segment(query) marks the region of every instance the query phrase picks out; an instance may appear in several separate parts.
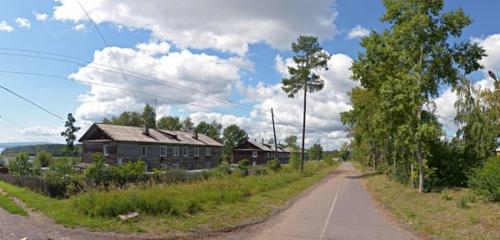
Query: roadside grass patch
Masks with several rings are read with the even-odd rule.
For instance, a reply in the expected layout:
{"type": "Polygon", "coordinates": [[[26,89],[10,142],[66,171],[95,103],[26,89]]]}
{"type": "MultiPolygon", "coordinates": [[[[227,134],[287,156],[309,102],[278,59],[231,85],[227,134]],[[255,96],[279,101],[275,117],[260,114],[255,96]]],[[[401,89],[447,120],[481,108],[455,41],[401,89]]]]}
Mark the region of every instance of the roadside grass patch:
{"type": "Polygon", "coordinates": [[[28,215],[27,211],[19,206],[11,199],[6,195],[0,194],[0,207],[12,214],[23,215],[21,216],[26,216],[28,215]]]}
{"type": "Polygon", "coordinates": [[[292,171],[285,166],[278,172],[260,176],[250,176],[244,177],[232,176],[216,177],[201,181],[196,181],[169,185],[137,186],[126,189],[107,191],[93,191],[74,196],[68,199],[54,199],[34,193],[26,189],[0,182],[0,188],[23,201],[31,208],[37,209],[53,219],[58,223],[71,227],[78,226],[96,230],[120,232],[124,233],[133,232],[143,232],[166,237],[173,233],[177,234],[186,232],[213,231],[229,228],[270,215],[274,209],[278,208],[291,198],[329,174],[337,165],[329,166],[320,162],[315,161],[305,164],[305,172],[302,174],[296,171],[292,171]],[[138,219],[128,222],[121,222],[116,216],[129,211],[138,211],[140,214],[138,219]]]}
{"type": "Polygon", "coordinates": [[[477,197],[471,189],[461,188],[448,189],[445,193],[441,192],[432,192],[423,194],[419,194],[417,190],[390,180],[385,175],[374,175],[362,179],[365,185],[375,198],[382,202],[387,209],[396,217],[407,223],[416,230],[443,240],[467,239],[498,240],[500,235],[500,203],[490,202],[477,197]]]}

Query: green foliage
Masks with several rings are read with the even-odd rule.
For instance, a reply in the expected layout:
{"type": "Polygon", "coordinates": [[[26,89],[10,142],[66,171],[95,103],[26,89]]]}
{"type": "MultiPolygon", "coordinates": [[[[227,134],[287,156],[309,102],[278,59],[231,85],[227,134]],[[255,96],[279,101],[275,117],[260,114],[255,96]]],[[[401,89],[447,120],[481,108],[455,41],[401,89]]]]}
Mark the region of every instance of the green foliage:
{"type": "Polygon", "coordinates": [[[250,161],[247,159],[243,159],[239,161],[238,164],[238,169],[243,170],[248,170],[250,166],[250,161]]]}
{"type": "Polygon", "coordinates": [[[39,169],[43,167],[48,167],[49,165],[52,161],[52,156],[49,152],[43,151],[39,151],[36,155],[33,163],[33,167],[36,169],[39,169]]]}
{"type": "Polygon", "coordinates": [[[324,163],[330,166],[333,165],[333,159],[332,159],[334,156],[334,154],[330,153],[326,153],[328,154],[323,154],[323,160],[322,158],[323,163],[324,163]]]}
{"type": "Polygon", "coordinates": [[[298,91],[304,89],[309,92],[316,92],[321,90],[324,85],[324,81],[318,73],[313,70],[327,69],[327,63],[329,56],[319,45],[317,37],[311,36],[299,36],[296,42],[292,43],[292,49],[295,54],[293,58],[296,65],[296,67],[289,67],[288,71],[291,77],[282,79],[282,88],[284,92],[288,94],[289,97],[294,97],[298,91]]]}
{"type": "Polygon", "coordinates": [[[27,216],[28,214],[25,210],[16,204],[10,197],[6,195],[0,194],[0,208],[2,208],[11,214],[17,214],[23,216],[27,216]]]}
{"type": "Polygon", "coordinates": [[[182,125],[180,121],[179,117],[167,116],[161,117],[158,121],[157,125],[159,129],[163,129],[167,130],[178,131],[182,129],[182,125]]]}
{"type": "Polygon", "coordinates": [[[296,146],[291,146],[292,150],[290,154],[289,161],[289,166],[293,169],[299,169],[301,162],[301,160],[299,154],[298,147],[296,146]]]}
{"type": "MultiPolygon", "coordinates": [[[[31,145],[25,146],[9,147],[4,150],[1,155],[6,156],[14,156],[18,153],[21,152],[25,152],[29,155],[35,155],[40,151],[44,151],[49,153],[54,157],[59,156],[63,156],[66,154],[65,149],[65,145],[63,144],[42,144],[40,145],[31,145]]],[[[79,144],[75,145],[75,149],[76,155],[80,154],[81,152],[81,146],[82,145],[79,144]]]]}
{"type": "Polygon", "coordinates": [[[182,122],[182,129],[180,130],[187,132],[189,132],[193,130],[194,128],[194,124],[191,120],[190,117],[186,117],[182,122]]]}
{"type": "Polygon", "coordinates": [[[223,127],[222,125],[218,123],[215,120],[210,123],[204,122],[206,121],[201,121],[196,127],[196,131],[199,133],[201,133],[217,141],[220,141],[221,132],[223,127]]]}
{"type": "Polygon", "coordinates": [[[30,163],[28,159],[28,155],[22,152],[17,154],[15,158],[10,160],[8,164],[9,173],[14,175],[21,176],[28,176],[33,174],[32,168],[32,164],[30,163]]]}
{"type": "Polygon", "coordinates": [[[74,172],[73,166],[77,163],[76,162],[75,158],[72,158],[60,157],[58,158],[54,158],[54,159],[50,164],[49,166],[51,170],[63,175],[71,174],[75,173],[74,172]]]}
{"type": "Polygon", "coordinates": [[[275,172],[279,171],[281,169],[281,165],[279,161],[274,159],[272,160],[267,161],[266,165],[268,170],[275,172]]]}
{"type": "Polygon", "coordinates": [[[191,183],[168,186],[162,185],[154,185],[146,188],[138,187],[133,187],[123,190],[117,190],[106,192],[91,191],[77,196],[71,199],[72,205],[77,211],[89,216],[112,217],[132,211],[137,211],[144,215],[150,215],[185,216],[189,216],[203,211],[205,207],[224,204],[241,202],[251,197],[256,195],[285,187],[317,172],[326,166],[319,164],[311,164],[307,163],[304,174],[297,172],[290,173],[284,172],[279,172],[266,175],[257,176],[239,177],[230,175],[222,178],[216,178],[205,181],[200,181],[191,183]]]}
{"type": "Polygon", "coordinates": [[[297,146],[297,136],[295,135],[291,135],[285,138],[285,142],[287,147],[297,146]]]}
{"type": "Polygon", "coordinates": [[[156,114],[155,110],[151,105],[147,104],[146,104],[143,111],[142,118],[143,120],[145,125],[150,128],[155,128],[156,126],[156,114]]]}
{"type": "Polygon", "coordinates": [[[480,195],[484,196],[489,199],[493,201],[500,201],[500,156],[495,156],[497,157],[492,157],[487,160],[483,167],[476,169],[473,174],[469,181],[470,186],[480,195]]]}
{"type": "Polygon", "coordinates": [[[440,197],[441,200],[449,201],[452,200],[453,197],[452,196],[450,193],[451,192],[447,189],[443,189],[441,192],[440,197]]]}
{"type": "Polygon", "coordinates": [[[71,113],[70,112],[67,116],[67,120],[65,123],[65,130],[60,135],[66,138],[66,153],[71,156],[75,155],[76,154],[74,146],[74,141],[76,141],[76,134],[80,129],[80,127],[75,126],[76,119],[75,121],[75,119],[71,113]]]}
{"type": "Polygon", "coordinates": [[[136,112],[130,112],[126,111],[122,113],[117,117],[115,116],[110,117],[112,118],[110,119],[104,118],[102,122],[106,124],[110,124],[128,126],[132,126],[141,127],[145,124],[143,118],[140,113],[136,112]]]}
{"type": "Polygon", "coordinates": [[[138,161],[134,162],[127,162],[121,165],[116,166],[112,166],[110,170],[111,180],[115,185],[119,186],[123,186],[127,183],[144,182],[149,179],[148,177],[144,170],[145,170],[145,163],[142,161],[138,161]]]}
{"type": "Polygon", "coordinates": [[[224,145],[222,153],[222,159],[226,161],[230,159],[232,153],[232,149],[239,145],[248,140],[248,136],[246,132],[238,126],[234,124],[233,124],[226,127],[223,132],[223,138],[222,140],[224,145]]]}
{"type": "Polygon", "coordinates": [[[104,159],[102,153],[94,153],[92,156],[93,160],[92,164],[85,170],[84,175],[87,181],[94,185],[102,185],[106,184],[107,185],[112,179],[112,173],[110,167],[105,164],[104,159]]]}
{"type": "Polygon", "coordinates": [[[314,160],[319,160],[323,158],[322,156],[323,154],[323,150],[322,146],[318,143],[316,143],[308,149],[309,159],[314,160]]]}
{"type": "MultiPolygon", "coordinates": [[[[353,79],[360,82],[361,87],[355,88],[351,93],[352,110],[342,114],[342,121],[351,127],[351,133],[354,139],[352,146],[354,159],[377,170],[388,174],[392,173],[393,178],[403,182],[412,181],[411,167],[416,169],[419,175],[425,178],[425,182],[430,185],[447,183],[446,173],[457,173],[451,167],[443,171],[439,168],[458,160],[450,157],[439,159],[435,156],[440,153],[434,148],[445,145],[440,140],[444,133],[431,107],[442,85],[457,86],[466,75],[480,68],[479,61],[484,55],[484,50],[474,43],[460,39],[463,29],[472,21],[460,10],[444,11],[444,1],[412,1],[396,0],[394,1],[384,1],[386,11],[381,20],[389,26],[383,32],[374,32],[362,39],[361,44],[364,49],[352,65],[353,79]],[[439,161],[450,161],[443,164],[439,161]]],[[[419,184],[419,191],[425,190],[423,182],[419,184]]],[[[464,178],[462,173],[452,181],[457,183],[456,178],[464,178]]]]}

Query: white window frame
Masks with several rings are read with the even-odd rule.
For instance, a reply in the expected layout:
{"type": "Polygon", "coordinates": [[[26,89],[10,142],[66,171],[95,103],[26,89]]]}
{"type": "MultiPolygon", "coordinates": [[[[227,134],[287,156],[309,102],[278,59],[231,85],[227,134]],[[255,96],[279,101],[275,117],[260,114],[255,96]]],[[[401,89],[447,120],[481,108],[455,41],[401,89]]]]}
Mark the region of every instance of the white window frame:
{"type": "Polygon", "coordinates": [[[108,150],[109,146],[110,145],[106,144],[104,145],[103,146],[103,156],[107,156],[105,157],[109,156],[109,148],[108,150]]]}
{"type": "Polygon", "coordinates": [[[142,145],[141,148],[141,155],[142,157],[146,157],[147,155],[148,150],[146,145],[142,145]]]}
{"type": "Polygon", "coordinates": [[[210,147],[206,147],[206,156],[209,157],[211,156],[211,148],[210,147]]]}
{"type": "Polygon", "coordinates": [[[256,151],[252,151],[252,158],[257,158],[258,156],[258,152],[256,151]]]}
{"type": "Polygon", "coordinates": [[[167,155],[167,147],[165,146],[160,146],[160,157],[166,157],[167,155]]]}
{"type": "Polygon", "coordinates": [[[194,155],[195,157],[199,157],[199,147],[194,147],[194,155]]]}
{"type": "Polygon", "coordinates": [[[188,147],[184,147],[183,150],[183,156],[185,157],[189,156],[189,151],[188,147]]]}
{"type": "Polygon", "coordinates": [[[174,146],[173,149],[173,156],[179,156],[179,147],[178,146],[174,146]]]}

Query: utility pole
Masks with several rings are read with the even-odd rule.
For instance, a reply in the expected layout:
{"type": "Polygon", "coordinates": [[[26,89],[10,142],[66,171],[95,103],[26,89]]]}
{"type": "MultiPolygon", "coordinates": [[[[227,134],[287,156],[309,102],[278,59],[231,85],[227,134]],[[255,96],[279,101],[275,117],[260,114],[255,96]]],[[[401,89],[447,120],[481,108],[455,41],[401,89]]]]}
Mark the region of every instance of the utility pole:
{"type": "Polygon", "coordinates": [[[276,156],[278,151],[277,146],[276,129],[275,131],[274,115],[273,108],[271,108],[272,123],[273,127],[274,140],[275,144],[275,150],[274,157],[275,161],[277,159],[276,156]]]}

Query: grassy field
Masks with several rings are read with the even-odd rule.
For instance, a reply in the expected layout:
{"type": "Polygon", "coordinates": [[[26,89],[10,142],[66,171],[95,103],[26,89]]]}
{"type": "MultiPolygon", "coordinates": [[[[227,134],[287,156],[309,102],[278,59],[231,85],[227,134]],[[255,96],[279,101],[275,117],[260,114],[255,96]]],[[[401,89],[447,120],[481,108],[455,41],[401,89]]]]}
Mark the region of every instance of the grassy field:
{"type": "Polygon", "coordinates": [[[59,223],[69,226],[79,226],[92,229],[119,232],[144,232],[158,235],[171,234],[181,234],[188,231],[215,231],[236,226],[269,215],[287,201],[329,174],[336,166],[319,167],[318,161],[306,165],[306,173],[302,174],[298,173],[282,172],[261,176],[252,176],[246,177],[228,176],[221,179],[216,179],[166,186],[154,186],[150,188],[135,188],[106,192],[91,192],[75,196],[69,199],[58,200],[40,195],[23,188],[0,182],[0,188],[23,201],[30,207],[39,210],[59,223]],[[122,222],[117,219],[116,215],[122,211],[136,210],[140,212],[140,217],[130,222],[122,222]]]}
{"type": "Polygon", "coordinates": [[[389,180],[385,175],[367,175],[363,180],[368,189],[395,217],[408,224],[414,229],[425,234],[429,235],[428,240],[433,238],[429,236],[437,237],[437,239],[500,239],[500,203],[485,202],[473,195],[470,189],[459,188],[438,192],[419,194],[417,190],[389,180]]]}
{"type": "Polygon", "coordinates": [[[26,216],[28,215],[26,211],[22,208],[20,207],[12,200],[6,195],[4,195],[0,194],[0,207],[4,209],[8,212],[12,214],[16,214],[24,216],[26,216]]]}

